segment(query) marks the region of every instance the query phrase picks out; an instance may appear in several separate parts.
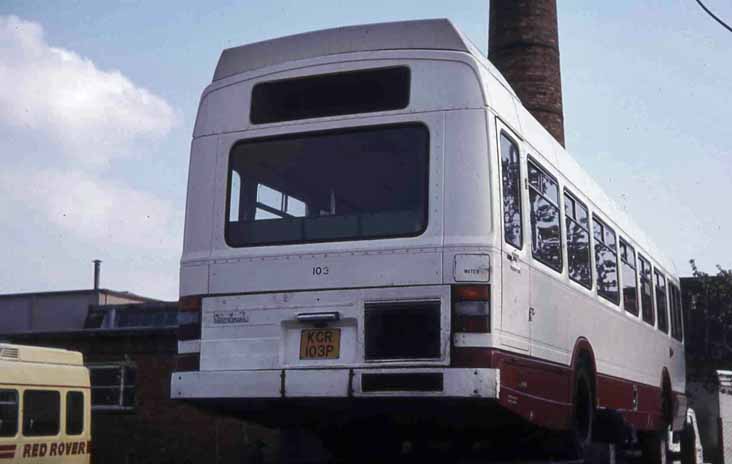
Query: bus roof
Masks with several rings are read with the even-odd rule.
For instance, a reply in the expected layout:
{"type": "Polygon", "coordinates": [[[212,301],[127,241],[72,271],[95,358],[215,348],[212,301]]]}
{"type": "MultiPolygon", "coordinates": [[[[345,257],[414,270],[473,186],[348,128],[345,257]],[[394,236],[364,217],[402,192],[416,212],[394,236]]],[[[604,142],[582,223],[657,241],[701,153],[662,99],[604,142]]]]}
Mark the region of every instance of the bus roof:
{"type": "Polygon", "coordinates": [[[213,82],[237,74],[292,61],[337,54],[368,51],[410,49],[459,51],[469,53],[470,49],[469,43],[448,19],[430,19],[349,26],[309,32],[258,42],[224,50],[221,55],[214,74],[213,82]]]}
{"type": "Polygon", "coordinates": [[[33,362],[31,363],[70,365],[83,366],[83,357],[81,353],[62,349],[50,348],[22,345],[6,344],[0,343],[0,361],[33,362]]]}

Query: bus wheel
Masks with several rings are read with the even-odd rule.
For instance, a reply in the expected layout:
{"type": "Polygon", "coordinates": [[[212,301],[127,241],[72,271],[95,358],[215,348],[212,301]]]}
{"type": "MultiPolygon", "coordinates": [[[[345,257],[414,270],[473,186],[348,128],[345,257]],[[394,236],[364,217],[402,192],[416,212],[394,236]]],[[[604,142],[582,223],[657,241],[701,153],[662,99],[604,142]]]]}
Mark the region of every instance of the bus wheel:
{"type": "Polygon", "coordinates": [[[665,432],[645,432],[640,435],[640,439],[644,463],[653,464],[667,464],[668,446],[668,432],[664,431],[665,432]]]}
{"type": "Polygon", "coordinates": [[[589,447],[592,441],[592,432],[595,416],[595,410],[593,390],[590,375],[588,369],[580,367],[577,372],[575,383],[573,403],[573,423],[572,432],[576,450],[579,456],[583,456],[586,451],[589,447]]]}
{"type": "Polygon", "coordinates": [[[696,446],[696,435],[693,427],[687,421],[681,434],[681,443],[680,441],[681,451],[680,456],[681,464],[703,464],[701,463],[697,463],[696,446]]]}

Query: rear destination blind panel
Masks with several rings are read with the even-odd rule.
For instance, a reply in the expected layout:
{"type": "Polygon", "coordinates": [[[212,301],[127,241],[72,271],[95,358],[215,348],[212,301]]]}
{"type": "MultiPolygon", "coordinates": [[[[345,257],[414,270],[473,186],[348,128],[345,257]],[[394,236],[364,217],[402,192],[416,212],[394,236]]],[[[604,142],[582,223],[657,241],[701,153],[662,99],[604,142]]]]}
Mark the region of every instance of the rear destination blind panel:
{"type": "Polygon", "coordinates": [[[406,108],[409,104],[410,90],[410,72],[408,67],[396,67],[362,70],[289,79],[256,84],[253,89],[250,116],[252,124],[262,124],[322,117],[395,110],[406,108]]]}

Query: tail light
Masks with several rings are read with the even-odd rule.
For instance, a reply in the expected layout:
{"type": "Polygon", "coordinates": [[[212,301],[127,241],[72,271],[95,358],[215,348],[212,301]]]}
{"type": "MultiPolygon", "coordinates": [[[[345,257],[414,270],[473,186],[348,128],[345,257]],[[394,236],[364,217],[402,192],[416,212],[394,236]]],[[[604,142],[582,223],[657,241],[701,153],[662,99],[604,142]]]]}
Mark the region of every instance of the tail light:
{"type": "Polygon", "coordinates": [[[178,330],[177,334],[180,341],[201,339],[201,326],[202,298],[199,296],[186,296],[179,299],[178,308],[178,330]]]}
{"type": "Polygon", "coordinates": [[[452,287],[453,329],[453,333],[459,332],[478,333],[489,333],[491,329],[490,318],[490,285],[460,285],[452,287]]]}

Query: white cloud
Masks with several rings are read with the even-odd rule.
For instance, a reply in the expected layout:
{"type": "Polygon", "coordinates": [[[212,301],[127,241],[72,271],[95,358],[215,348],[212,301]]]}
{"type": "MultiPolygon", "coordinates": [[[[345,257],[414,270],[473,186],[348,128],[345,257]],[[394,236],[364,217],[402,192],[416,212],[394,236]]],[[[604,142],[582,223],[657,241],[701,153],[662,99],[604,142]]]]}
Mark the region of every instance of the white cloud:
{"type": "Polygon", "coordinates": [[[63,156],[92,165],[107,163],[112,159],[130,153],[129,146],[135,141],[166,135],[177,122],[177,115],[165,100],[134,84],[118,71],[102,71],[90,60],[68,50],[52,47],[45,41],[42,27],[36,23],[25,21],[14,16],[0,16],[0,120],[3,124],[42,132],[63,146],[63,156]]]}
{"type": "Polygon", "coordinates": [[[183,220],[171,204],[150,193],[131,188],[122,183],[100,177],[80,171],[63,171],[53,170],[33,171],[11,170],[0,173],[0,193],[4,187],[3,198],[23,207],[44,214],[50,224],[83,239],[94,241],[112,249],[120,246],[142,252],[153,250],[164,252],[179,252],[181,245],[179,238],[183,220]]]}
{"type": "Polygon", "coordinates": [[[0,156],[3,166],[0,170],[0,237],[5,245],[0,250],[0,292],[56,290],[87,286],[91,259],[98,258],[105,260],[105,287],[132,291],[154,297],[175,299],[177,286],[177,263],[182,245],[183,205],[177,205],[171,198],[180,197],[162,189],[154,176],[137,175],[149,166],[156,142],[163,141],[178,123],[178,115],[165,100],[133,82],[119,71],[100,70],[91,60],[72,51],[50,46],[45,40],[42,26],[13,16],[0,16],[0,156]],[[124,161],[124,157],[135,157],[135,162],[124,161]],[[125,174],[136,179],[132,186],[125,174]]]}

